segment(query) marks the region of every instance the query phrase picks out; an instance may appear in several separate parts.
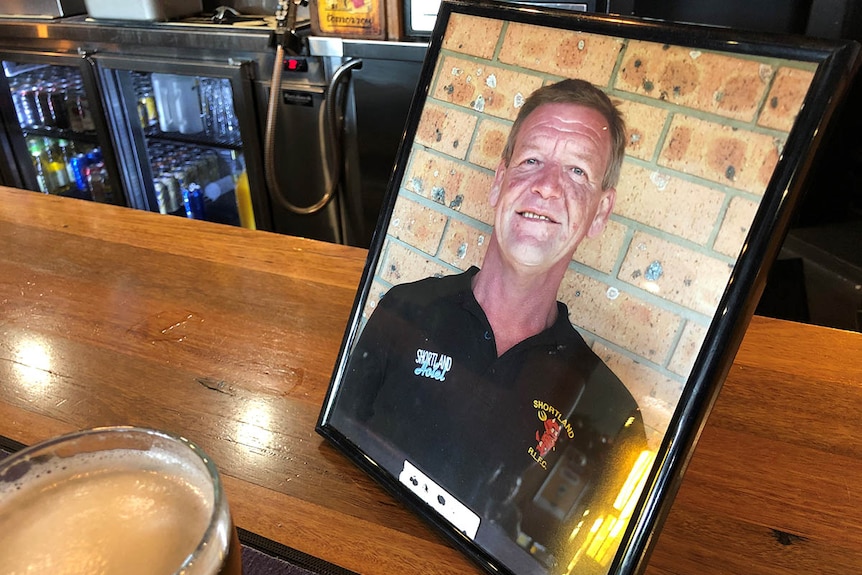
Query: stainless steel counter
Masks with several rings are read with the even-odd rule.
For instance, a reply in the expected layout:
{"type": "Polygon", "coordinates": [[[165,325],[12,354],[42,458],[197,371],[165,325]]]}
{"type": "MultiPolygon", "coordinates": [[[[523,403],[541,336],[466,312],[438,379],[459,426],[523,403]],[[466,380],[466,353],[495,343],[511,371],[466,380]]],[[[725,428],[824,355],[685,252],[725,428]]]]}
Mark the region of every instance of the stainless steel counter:
{"type": "MultiPolygon", "coordinates": [[[[220,59],[225,53],[237,58],[251,54],[273,54],[272,29],[265,27],[218,26],[193,26],[172,22],[96,20],[85,15],[56,19],[0,17],[0,47],[7,45],[16,49],[55,50],[59,46],[68,51],[104,51],[128,54],[168,55],[193,52],[212,53],[220,59]]],[[[427,43],[394,42],[326,37],[308,37],[309,56],[353,57],[388,60],[420,62],[424,59],[427,43]]]]}
{"type": "Polygon", "coordinates": [[[423,62],[428,44],[416,42],[400,42],[337,38],[316,36],[308,38],[308,45],[311,55],[339,57],[348,57],[378,60],[413,62],[423,62]]]}
{"type": "Polygon", "coordinates": [[[83,52],[101,52],[162,57],[195,55],[207,59],[223,59],[227,56],[238,58],[247,58],[252,54],[267,54],[273,51],[271,47],[271,30],[264,28],[227,27],[222,28],[182,26],[178,24],[128,21],[97,21],[86,16],[74,16],[58,19],[0,18],[0,50],[4,47],[17,50],[83,52]]]}
{"type": "MultiPolygon", "coordinates": [[[[36,52],[101,53],[170,58],[182,57],[208,61],[222,61],[229,59],[257,61],[260,79],[268,77],[272,68],[274,53],[272,29],[265,27],[217,26],[193,26],[170,22],[159,22],[96,20],[84,15],[56,19],[0,17],[0,49],[28,50],[36,52]]],[[[422,63],[427,47],[425,43],[393,42],[323,37],[306,37],[309,56],[361,58],[375,60],[422,63]]]]}

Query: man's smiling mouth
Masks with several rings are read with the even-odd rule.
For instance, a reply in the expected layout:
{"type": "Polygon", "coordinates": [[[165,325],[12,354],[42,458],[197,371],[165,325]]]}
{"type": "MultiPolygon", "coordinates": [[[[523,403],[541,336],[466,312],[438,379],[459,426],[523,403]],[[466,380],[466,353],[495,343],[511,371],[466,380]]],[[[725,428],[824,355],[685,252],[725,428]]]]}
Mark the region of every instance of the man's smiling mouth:
{"type": "Polygon", "coordinates": [[[529,211],[518,212],[519,215],[527,219],[541,221],[545,221],[555,223],[552,219],[547,216],[533,212],[529,211]]]}

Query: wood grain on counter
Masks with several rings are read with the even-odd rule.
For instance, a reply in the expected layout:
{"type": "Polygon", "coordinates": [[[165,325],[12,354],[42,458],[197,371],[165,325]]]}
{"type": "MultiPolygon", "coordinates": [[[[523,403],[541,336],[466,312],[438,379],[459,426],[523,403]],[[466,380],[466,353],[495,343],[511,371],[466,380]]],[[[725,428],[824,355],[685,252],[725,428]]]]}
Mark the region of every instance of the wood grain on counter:
{"type": "MultiPolygon", "coordinates": [[[[80,428],[118,424],[153,426],[193,438],[218,462],[238,526],[359,573],[479,573],[475,566],[313,431],[340,346],[366,256],[365,250],[3,188],[0,198],[0,435],[28,444],[80,428]]],[[[862,567],[862,537],[854,527],[862,513],[858,486],[862,471],[862,447],[856,437],[856,420],[862,409],[862,334],[754,317],[700,442],[646,572],[652,575],[853,573],[862,567]]]]}

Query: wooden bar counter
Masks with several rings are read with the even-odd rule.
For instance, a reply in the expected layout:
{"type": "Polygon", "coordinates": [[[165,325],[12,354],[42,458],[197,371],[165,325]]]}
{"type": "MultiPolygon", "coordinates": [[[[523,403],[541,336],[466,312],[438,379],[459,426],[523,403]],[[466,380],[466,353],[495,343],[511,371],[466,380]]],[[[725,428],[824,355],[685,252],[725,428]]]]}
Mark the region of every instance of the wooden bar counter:
{"type": "MultiPolygon", "coordinates": [[[[27,444],[81,428],[119,424],[150,426],[182,434],[201,444],[220,465],[236,523],[243,528],[348,569],[367,574],[434,574],[479,573],[475,566],[313,432],[367,253],[363,250],[15,190],[0,187],[0,435],[27,444]]],[[[708,423],[646,572],[650,574],[852,574],[862,570],[862,445],[858,433],[862,404],[862,338],[859,334],[755,317],[708,423]]]]}

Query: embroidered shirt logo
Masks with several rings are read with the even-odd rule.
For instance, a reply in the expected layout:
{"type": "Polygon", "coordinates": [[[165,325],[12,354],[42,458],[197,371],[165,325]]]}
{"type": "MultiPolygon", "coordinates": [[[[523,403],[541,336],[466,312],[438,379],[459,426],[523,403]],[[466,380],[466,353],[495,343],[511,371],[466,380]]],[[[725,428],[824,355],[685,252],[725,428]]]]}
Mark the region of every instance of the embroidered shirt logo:
{"type": "Polygon", "coordinates": [[[544,469],[548,469],[548,463],[547,458],[550,453],[555,450],[558,441],[563,433],[570,438],[574,438],[574,430],[560,411],[549,404],[538,400],[533,400],[533,407],[536,411],[538,420],[542,423],[542,427],[535,434],[536,445],[528,448],[528,454],[544,469]]]}
{"type": "Polygon", "coordinates": [[[540,456],[544,457],[554,448],[559,437],[561,428],[559,423],[554,419],[547,420],[544,421],[544,433],[540,435],[538,431],[536,433],[536,439],[538,442],[536,450],[540,456]]]}
{"type": "Polygon", "coordinates": [[[452,358],[447,355],[421,349],[417,349],[415,362],[419,366],[413,371],[416,376],[422,376],[441,381],[445,381],[446,374],[451,370],[453,362],[452,358]]]}

